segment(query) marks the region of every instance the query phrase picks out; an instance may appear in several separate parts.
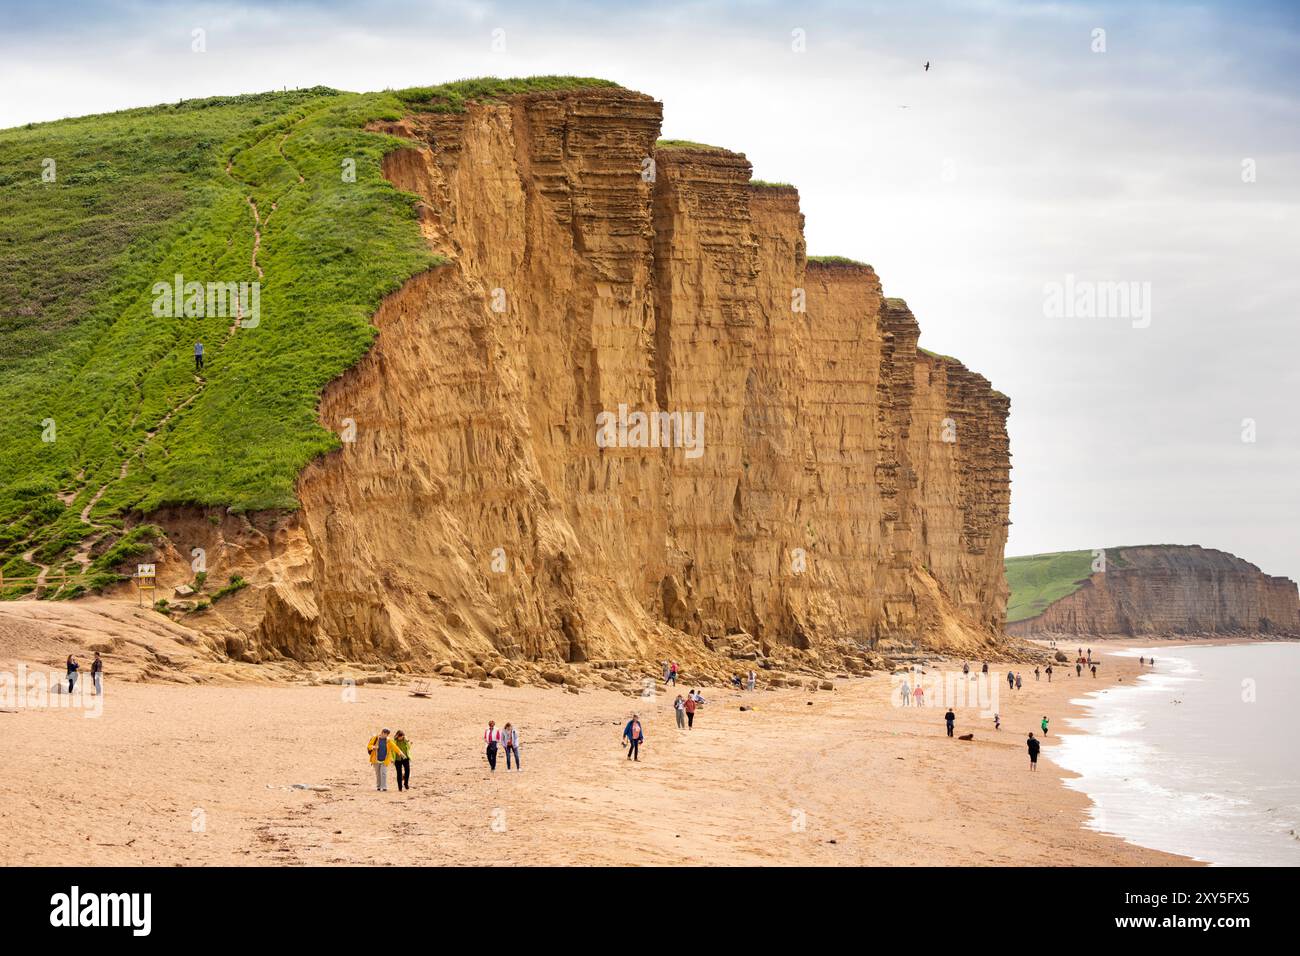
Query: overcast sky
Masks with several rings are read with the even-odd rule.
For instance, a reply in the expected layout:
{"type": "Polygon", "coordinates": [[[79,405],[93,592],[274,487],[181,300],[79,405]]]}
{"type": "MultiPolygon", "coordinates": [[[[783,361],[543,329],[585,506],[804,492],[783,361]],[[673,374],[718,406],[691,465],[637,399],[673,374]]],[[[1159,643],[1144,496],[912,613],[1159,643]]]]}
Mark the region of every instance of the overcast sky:
{"type": "Polygon", "coordinates": [[[801,191],[810,254],[842,254],[874,264],[889,295],[905,297],[921,323],[923,346],[961,358],[1012,398],[1013,504],[1009,554],[1145,543],[1193,543],[1230,550],[1271,572],[1300,579],[1300,371],[1300,16],[1291,5],[1264,3],[1012,3],[999,0],[923,3],[675,3],[277,2],[148,4],[100,0],[32,5],[0,0],[0,127],[193,97],[322,84],[355,91],[421,85],[470,76],[560,73],[606,77],[664,101],[665,134],[745,151],[758,178],[793,182],[801,191]],[[1086,303],[1052,313],[1050,297],[1068,286],[1077,295],[1106,282],[1132,283],[1137,295],[1121,315],[1086,315],[1086,303]],[[191,52],[195,29],[205,30],[206,53],[191,52]]]}

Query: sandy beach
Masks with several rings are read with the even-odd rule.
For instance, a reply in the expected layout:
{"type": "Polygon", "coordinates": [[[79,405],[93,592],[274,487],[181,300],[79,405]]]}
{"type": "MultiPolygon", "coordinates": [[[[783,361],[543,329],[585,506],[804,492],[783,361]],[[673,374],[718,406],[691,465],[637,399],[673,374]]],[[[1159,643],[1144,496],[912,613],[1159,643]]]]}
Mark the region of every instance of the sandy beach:
{"type": "MultiPolygon", "coordinates": [[[[1189,862],[1082,828],[1088,800],[1063,786],[1048,737],[1038,774],[1028,772],[1024,736],[1047,713],[1054,733],[1064,729],[1070,698],[1136,674],[1135,661],[1107,656],[1099,679],[1067,677],[1062,664],[1053,683],[1028,679],[1023,691],[1001,694],[1002,731],[972,708],[958,712],[957,733],[975,732],[972,742],[946,738],[941,709],[893,707],[888,675],[837,681],[834,692],[785,689],[748,693],[712,688],[691,732],[675,729],[671,690],[643,700],[601,689],[582,693],[435,682],[428,698],[414,697],[403,685],[295,686],[234,682],[207,684],[108,681],[101,718],[70,709],[13,709],[0,714],[0,864],[139,865],[675,865],[1169,865],[1189,862]],[[377,793],[364,747],[380,726],[404,730],[413,742],[412,790],[377,793]],[[523,773],[488,772],[480,742],[488,718],[521,728],[523,773]],[[629,763],[619,745],[623,724],[634,708],[645,722],[647,740],[640,763],[629,763]],[[293,783],[330,789],[294,790],[293,783]]],[[[29,664],[58,667],[52,646],[29,664]]]]}

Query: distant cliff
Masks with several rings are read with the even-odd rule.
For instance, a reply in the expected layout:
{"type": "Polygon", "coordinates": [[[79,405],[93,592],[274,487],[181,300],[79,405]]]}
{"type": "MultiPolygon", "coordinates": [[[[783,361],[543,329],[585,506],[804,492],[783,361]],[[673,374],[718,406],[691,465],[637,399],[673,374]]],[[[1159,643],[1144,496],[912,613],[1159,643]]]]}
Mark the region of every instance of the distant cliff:
{"type": "Polygon", "coordinates": [[[1076,556],[1088,566],[1092,552],[1080,552],[1012,558],[1007,561],[1014,608],[1033,608],[1029,598],[1036,588],[1050,595],[1068,590],[1063,596],[1053,597],[1040,612],[1008,623],[1007,633],[1018,636],[1071,635],[1176,636],[1257,634],[1300,636],[1300,602],[1295,581],[1268,575],[1251,563],[1225,552],[1193,546],[1160,545],[1106,549],[1104,572],[1069,574],[1070,559],[1076,556]]]}

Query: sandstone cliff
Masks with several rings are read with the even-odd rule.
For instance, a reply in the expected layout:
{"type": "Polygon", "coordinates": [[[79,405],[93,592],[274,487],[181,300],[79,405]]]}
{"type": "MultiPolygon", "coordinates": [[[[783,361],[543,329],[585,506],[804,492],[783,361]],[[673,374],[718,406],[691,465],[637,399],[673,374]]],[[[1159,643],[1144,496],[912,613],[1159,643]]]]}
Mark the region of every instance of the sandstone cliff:
{"type": "Polygon", "coordinates": [[[188,578],[183,549],[203,546],[215,579],[237,570],[251,585],[209,612],[204,627],[235,658],[411,662],[492,656],[563,661],[693,654],[744,631],[762,651],[796,647],[829,657],[912,643],[969,651],[997,643],[1007,599],[1002,569],[1009,496],[1008,400],[959,363],[917,349],[918,324],[901,300],[886,299],[870,266],[806,259],[797,191],[751,183],[745,156],[721,149],[659,148],[660,103],[620,89],[594,89],[473,104],[463,113],[421,113],[382,127],[409,144],[386,157],[385,176],[416,197],[423,235],[451,263],[422,274],[389,297],[373,319],[380,334],[367,357],[324,392],[319,420],[349,440],[300,476],[301,511],[287,515],[153,515],[177,545],[159,568],[164,584],[188,578]]]}
{"type": "Polygon", "coordinates": [[[1007,633],[1019,636],[1067,635],[1178,636],[1271,634],[1300,637],[1300,602],[1295,581],[1268,575],[1251,563],[1225,552],[1193,546],[1145,546],[1108,549],[1106,571],[1092,574],[1076,591],[1050,604],[1040,615],[1006,625],[1007,633]]]}

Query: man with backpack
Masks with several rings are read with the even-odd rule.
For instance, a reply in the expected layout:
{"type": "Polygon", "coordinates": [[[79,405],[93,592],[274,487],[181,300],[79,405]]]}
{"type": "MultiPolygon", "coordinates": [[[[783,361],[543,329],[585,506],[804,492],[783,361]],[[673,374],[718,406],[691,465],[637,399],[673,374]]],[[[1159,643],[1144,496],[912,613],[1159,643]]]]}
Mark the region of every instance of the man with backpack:
{"type": "Polygon", "coordinates": [[[393,741],[389,739],[390,730],[384,727],[379,734],[371,738],[367,746],[370,762],[375,768],[377,791],[387,791],[387,771],[389,766],[393,764],[396,757],[396,747],[393,741]]]}

